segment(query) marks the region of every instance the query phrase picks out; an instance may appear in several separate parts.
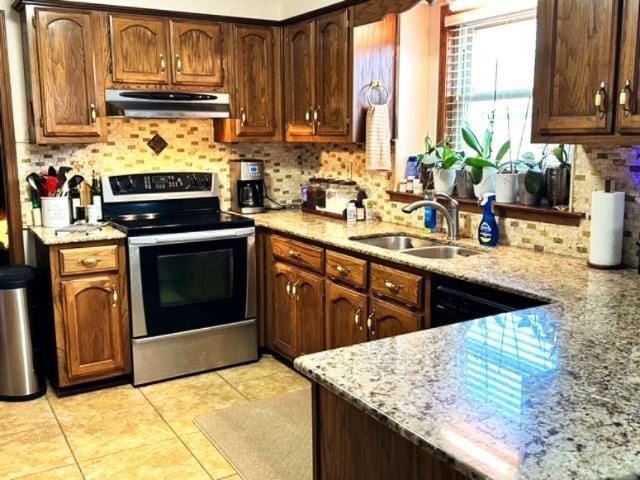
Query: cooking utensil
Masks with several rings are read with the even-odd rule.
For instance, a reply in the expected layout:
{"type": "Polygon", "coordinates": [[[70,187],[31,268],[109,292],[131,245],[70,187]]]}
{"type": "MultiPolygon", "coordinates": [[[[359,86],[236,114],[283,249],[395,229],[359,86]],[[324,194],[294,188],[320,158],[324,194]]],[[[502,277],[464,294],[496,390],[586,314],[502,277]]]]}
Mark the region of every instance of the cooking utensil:
{"type": "Polygon", "coordinates": [[[57,177],[57,173],[55,167],[49,165],[47,175],[53,177],[57,177]]]}
{"type": "Polygon", "coordinates": [[[65,185],[67,190],[65,191],[71,190],[78,187],[84,180],[84,179],[85,178],[80,175],[75,175],[69,179],[66,183],[65,185]]]}
{"type": "Polygon", "coordinates": [[[58,171],[57,177],[58,181],[58,189],[56,193],[57,196],[61,196],[63,192],[63,186],[67,180],[66,174],[72,170],[72,168],[67,166],[61,166],[58,171]]]}
{"type": "Polygon", "coordinates": [[[32,188],[34,190],[37,192],[40,192],[40,188],[41,182],[39,175],[35,173],[30,173],[26,178],[26,180],[32,188]]]}
{"type": "Polygon", "coordinates": [[[49,197],[51,197],[55,196],[58,186],[58,181],[56,177],[54,176],[47,176],[46,179],[45,184],[48,198],[49,197]]]}

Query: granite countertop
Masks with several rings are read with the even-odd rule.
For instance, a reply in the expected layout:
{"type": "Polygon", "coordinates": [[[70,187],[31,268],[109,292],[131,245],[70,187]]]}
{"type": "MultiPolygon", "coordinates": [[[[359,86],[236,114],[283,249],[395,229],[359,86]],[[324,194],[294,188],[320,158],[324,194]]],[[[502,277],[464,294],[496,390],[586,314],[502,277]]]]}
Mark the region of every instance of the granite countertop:
{"type": "Polygon", "coordinates": [[[111,240],[116,240],[126,238],[126,234],[110,226],[106,225],[99,230],[92,231],[87,233],[60,233],[56,234],[56,228],[50,228],[30,226],[27,228],[45,245],[57,245],[75,243],[91,242],[111,240]]]}
{"type": "Polygon", "coordinates": [[[352,236],[402,232],[425,237],[425,231],[380,222],[351,225],[297,212],[280,212],[254,216],[257,225],[415,267],[549,301],[549,305],[305,356],[296,360],[295,366],[299,371],[381,421],[396,432],[476,479],[631,479],[640,478],[640,302],[640,276],[630,270],[606,272],[588,269],[583,260],[501,246],[483,255],[449,260],[422,259],[354,242],[352,236]]]}

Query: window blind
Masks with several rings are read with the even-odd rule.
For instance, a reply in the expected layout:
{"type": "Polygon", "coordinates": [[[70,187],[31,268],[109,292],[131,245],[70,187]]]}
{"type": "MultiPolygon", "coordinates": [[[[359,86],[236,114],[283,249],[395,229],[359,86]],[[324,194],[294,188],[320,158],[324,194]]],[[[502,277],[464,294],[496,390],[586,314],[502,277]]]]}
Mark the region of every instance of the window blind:
{"type": "Polygon", "coordinates": [[[488,117],[495,108],[495,136],[494,147],[510,138],[512,142],[512,155],[529,151],[535,151],[539,148],[530,144],[531,97],[533,82],[535,47],[535,10],[530,10],[478,19],[478,13],[468,16],[474,20],[461,23],[458,13],[458,21],[446,28],[446,74],[443,88],[445,96],[444,123],[445,136],[452,142],[455,148],[465,149],[460,130],[467,123],[480,138],[488,124],[488,117]]]}

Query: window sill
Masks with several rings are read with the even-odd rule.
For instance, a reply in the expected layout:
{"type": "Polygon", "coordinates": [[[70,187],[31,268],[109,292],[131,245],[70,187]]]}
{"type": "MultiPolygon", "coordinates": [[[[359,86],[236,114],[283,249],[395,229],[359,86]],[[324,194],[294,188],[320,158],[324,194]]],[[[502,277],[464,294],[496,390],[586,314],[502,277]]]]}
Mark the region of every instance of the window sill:
{"type": "MultiPolygon", "coordinates": [[[[582,219],[585,218],[585,214],[579,213],[558,211],[550,208],[526,206],[518,204],[509,204],[495,203],[494,208],[495,214],[500,217],[535,222],[539,222],[566,226],[579,227],[582,219]]],[[[424,198],[424,196],[419,194],[388,191],[387,192],[391,201],[403,203],[410,203],[424,198]]],[[[460,210],[464,212],[476,213],[478,214],[482,213],[482,208],[477,204],[477,200],[471,199],[457,199],[460,205],[460,210]]]]}

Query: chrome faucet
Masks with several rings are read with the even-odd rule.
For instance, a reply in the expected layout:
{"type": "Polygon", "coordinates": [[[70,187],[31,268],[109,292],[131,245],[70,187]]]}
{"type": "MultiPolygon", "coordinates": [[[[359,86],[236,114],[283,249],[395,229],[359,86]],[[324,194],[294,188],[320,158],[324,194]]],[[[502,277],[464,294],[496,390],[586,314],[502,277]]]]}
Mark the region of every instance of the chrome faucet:
{"type": "Polygon", "coordinates": [[[447,224],[448,236],[448,240],[459,240],[459,205],[458,201],[452,198],[447,194],[439,192],[426,193],[424,200],[414,202],[402,208],[402,211],[407,214],[412,212],[419,208],[426,207],[434,208],[440,212],[441,212],[447,224]],[[448,209],[436,200],[440,199],[448,201],[450,205],[449,209],[448,209]]]}

